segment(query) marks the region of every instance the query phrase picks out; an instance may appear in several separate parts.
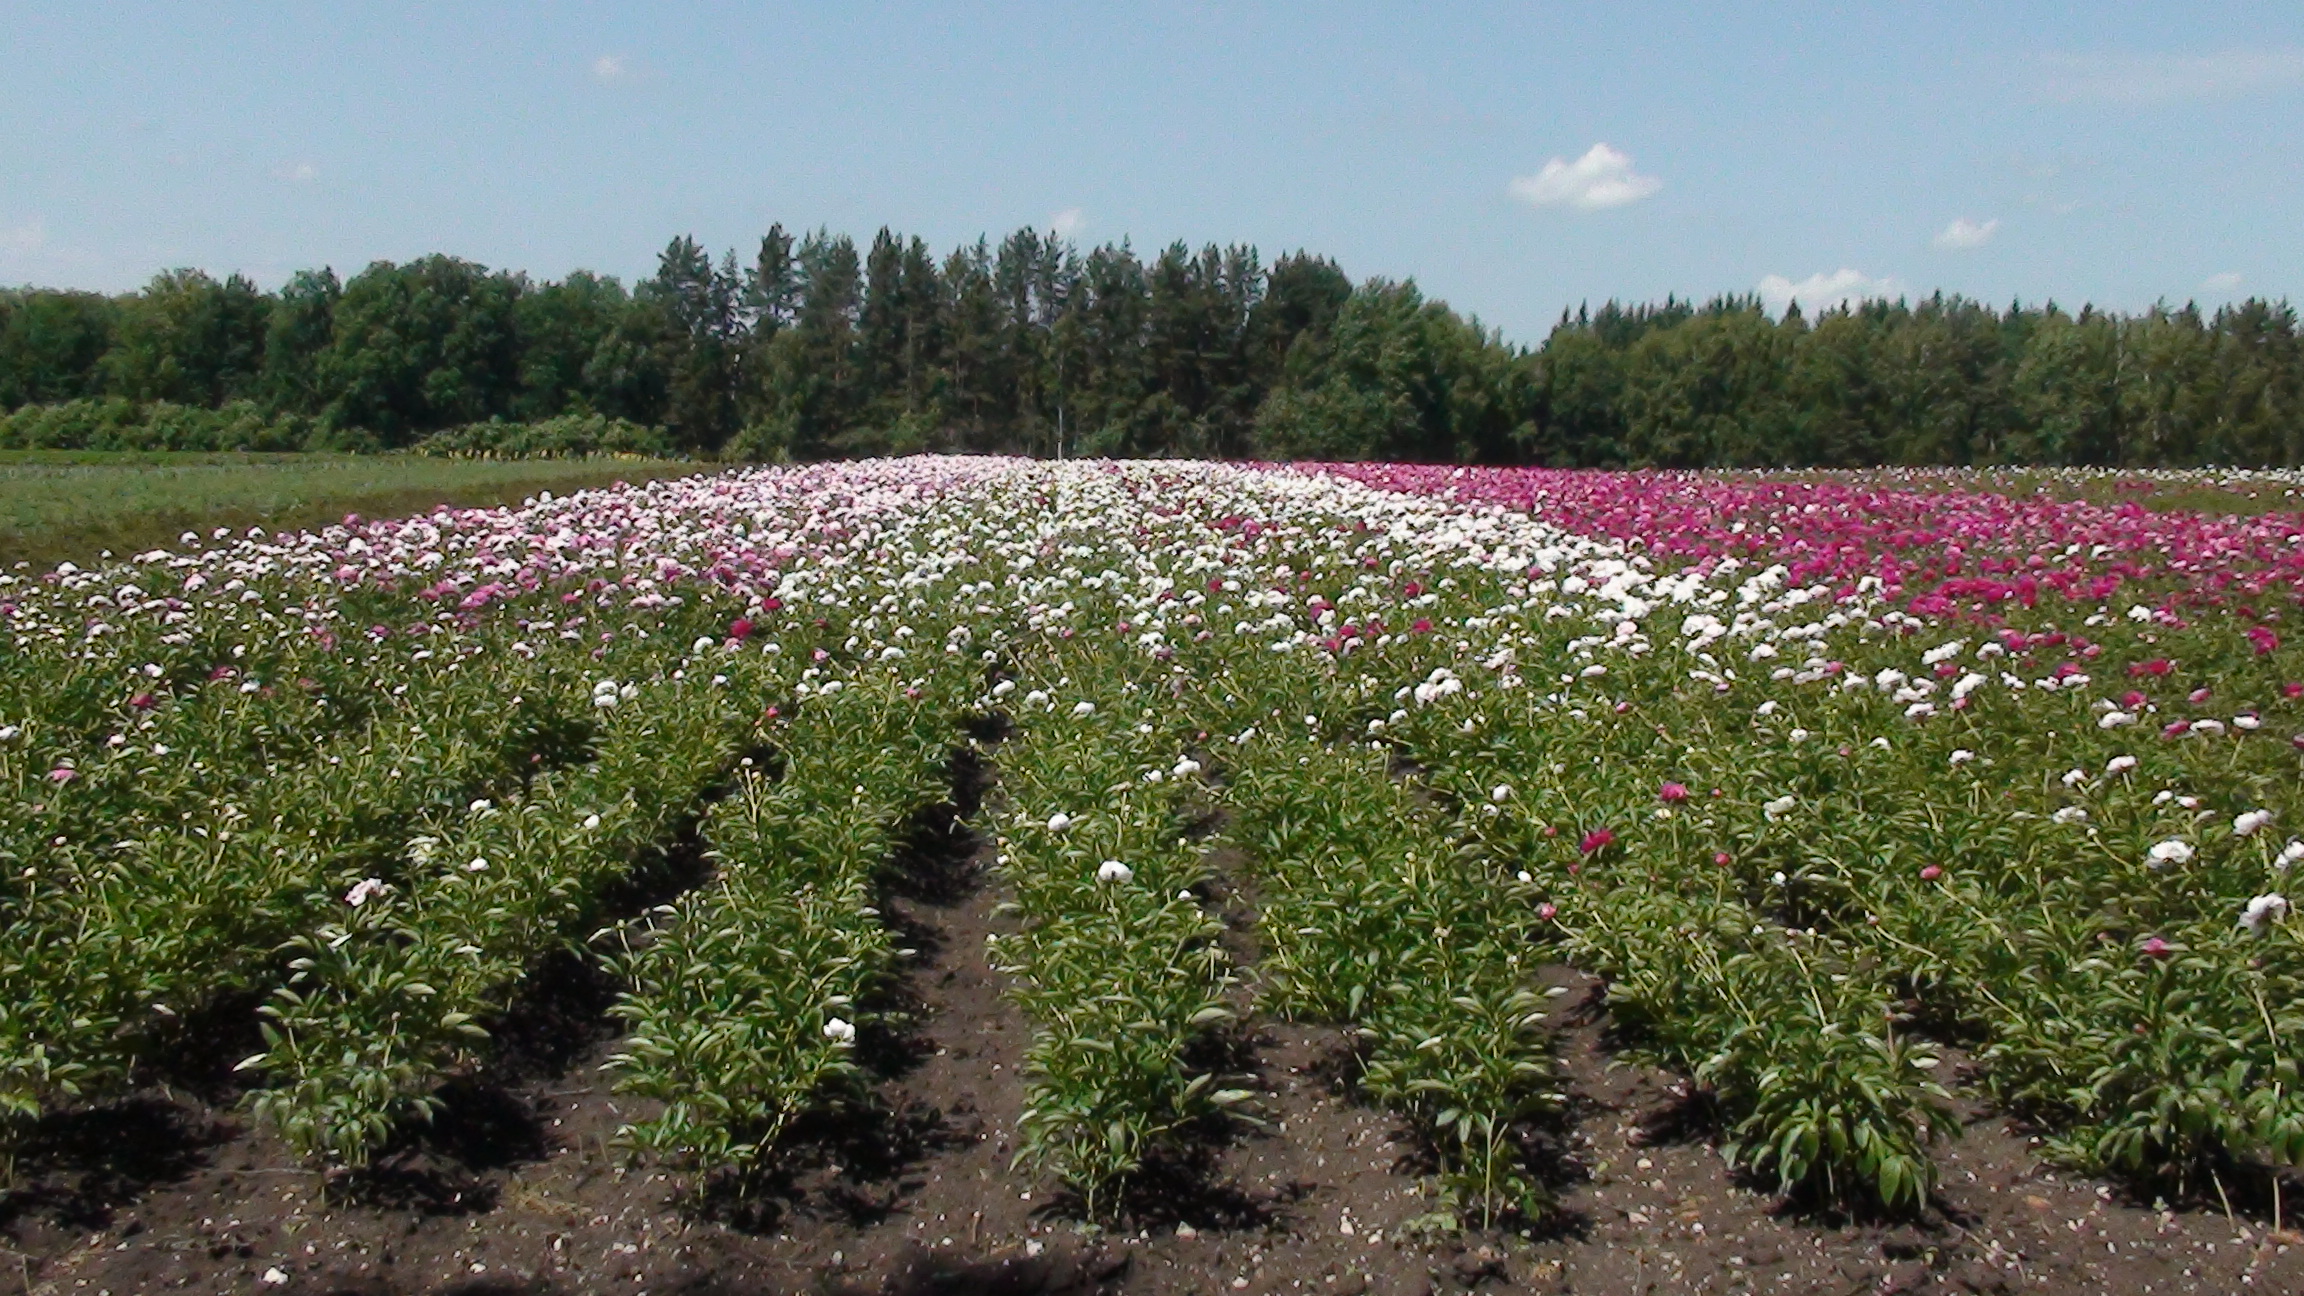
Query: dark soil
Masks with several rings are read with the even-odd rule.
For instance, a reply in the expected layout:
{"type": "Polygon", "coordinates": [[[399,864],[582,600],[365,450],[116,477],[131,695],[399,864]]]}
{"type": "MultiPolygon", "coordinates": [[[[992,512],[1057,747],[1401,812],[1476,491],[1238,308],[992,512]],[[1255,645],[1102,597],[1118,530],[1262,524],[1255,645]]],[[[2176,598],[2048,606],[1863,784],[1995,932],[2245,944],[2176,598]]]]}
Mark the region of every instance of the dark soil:
{"type": "Polygon", "coordinates": [[[1964,1134],[1937,1151],[1945,1182],[1938,1207],[1913,1225],[1852,1221],[1791,1209],[1725,1171],[1709,1113],[1669,1076],[1620,1062],[1587,1000],[1591,979],[1557,968],[1555,1022],[1573,1105],[1562,1126],[1533,1139],[1561,1197],[1555,1213],[1532,1227],[1448,1232],[1421,1177],[1422,1149],[1395,1121],[1352,1095],[1353,1057],[1333,1030],[1267,1022],[1231,1041],[1225,1067],[1249,1070],[1264,1089],[1265,1132],[1210,1131],[1202,1144],[1145,1174],[1117,1224],[1084,1226],[1063,1196],[1010,1170],[1028,1031],[984,957],[986,938],[1004,927],[970,839],[949,813],[916,823],[909,865],[884,907],[921,953],[899,997],[916,1014],[914,1031],[860,1041],[882,1078],[879,1111],[819,1121],[795,1137],[769,1181],[697,1188],[615,1153],[614,1131],[646,1108],[610,1094],[597,1065],[613,1049],[604,988],[571,960],[502,1025],[507,1064],[456,1084],[435,1127],[356,1181],[328,1182],[268,1136],[183,1089],[49,1120],[0,1206],[0,1287],[45,1294],[180,1291],[400,1293],[781,1292],[952,1294],[1500,1292],[2304,1292],[2304,1239],[2269,1231],[2261,1204],[2161,1209],[2041,1166],[2034,1146],[2006,1120],[1973,1108],[1964,1134]]]}

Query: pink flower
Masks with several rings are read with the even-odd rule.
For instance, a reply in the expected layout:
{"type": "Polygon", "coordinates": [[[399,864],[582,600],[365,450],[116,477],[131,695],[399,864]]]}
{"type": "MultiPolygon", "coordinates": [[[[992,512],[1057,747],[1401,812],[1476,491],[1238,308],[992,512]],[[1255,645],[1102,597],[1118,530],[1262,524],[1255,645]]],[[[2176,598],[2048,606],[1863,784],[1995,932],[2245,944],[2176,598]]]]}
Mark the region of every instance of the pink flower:
{"type": "Polygon", "coordinates": [[[2184,720],[2178,720],[2165,725],[2162,732],[2164,738],[2174,738],[2184,736],[2191,728],[2191,722],[2184,720]]]}
{"type": "Polygon", "coordinates": [[[748,639],[753,632],[754,628],[753,624],[748,618],[738,617],[731,622],[728,629],[728,636],[740,642],[748,639]]]}
{"type": "Polygon", "coordinates": [[[1666,782],[1661,785],[1658,795],[1663,802],[1676,804],[1687,800],[1691,794],[1686,786],[1677,782],[1666,782]]]}
{"type": "Polygon", "coordinates": [[[2280,640],[2274,632],[2262,626],[2249,627],[2246,633],[2254,647],[2256,654],[2260,656],[2268,655],[2279,648],[2280,640]]]}
{"type": "Polygon", "coordinates": [[[51,770],[48,776],[51,781],[58,784],[67,784],[79,777],[78,770],[68,766],[60,766],[51,770]]]}
{"type": "Polygon", "coordinates": [[[1732,861],[1731,855],[1725,851],[1715,852],[1713,859],[1714,864],[1719,867],[1728,867],[1732,861]]]}
{"type": "Polygon", "coordinates": [[[1939,866],[1932,864],[1921,868],[1919,875],[1923,881],[1935,881],[1943,876],[1943,869],[1939,866]]]}
{"type": "Polygon", "coordinates": [[[2141,943],[2140,950],[2147,957],[2157,959],[2165,959],[2171,956],[2173,949],[2165,940],[2157,936],[2152,936],[2141,943]]]}
{"type": "Polygon", "coordinates": [[[132,697],[128,702],[131,707],[138,710],[149,710],[157,704],[154,695],[149,692],[140,692],[132,697]]]}
{"type": "Polygon", "coordinates": [[[1579,843],[1579,851],[1586,855],[1592,855],[1612,844],[1615,840],[1615,836],[1611,830],[1602,828],[1589,831],[1579,843]]]}
{"type": "Polygon", "coordinates": [[[2208,701],[2211,695],[2210,689],[2204,686],[2193,690],[2188,696],[2188,701],[2194,705],[2199,705],[2208,701]]]}
{"type": "Polygon", "coordinates": [[[2146,705],[2149,699],[2145,693],[2135,690],[2130,690],[2122,695],[2121,702],[2123,707],[2130,710],[2136,709],[2146,705]]]}
{"type": "Polygon", "coordinates": [[[1539,918],[1547,921],[1552,920],[1557,915],[1557,907],[1548,901],[1539,905],[1536,911],[1539,918]]]}

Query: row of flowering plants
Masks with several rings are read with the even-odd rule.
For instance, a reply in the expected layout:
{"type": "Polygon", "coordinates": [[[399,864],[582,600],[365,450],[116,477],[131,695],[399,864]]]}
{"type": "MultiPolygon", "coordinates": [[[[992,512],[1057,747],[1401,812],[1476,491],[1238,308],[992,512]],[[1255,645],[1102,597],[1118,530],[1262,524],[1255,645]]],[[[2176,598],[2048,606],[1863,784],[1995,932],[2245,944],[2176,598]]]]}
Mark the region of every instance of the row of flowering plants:
{"type": "Polygon", "coordinates": [[[613,1011],[629,1031],[611,1061],[619,1091],[655,1100],[660,1110],[627,1130],[631,1142],[703,1173],[744,1173],[774,1154],[795,1121],[813,1110],[868,1100],[868,1074],[854,1059],[859,1026],[870,1027],[875,999],[906,956],[878,908],[905,823],[946,792],[948,756],[964,696],[944,687],[933,700],[892,672],[868,667],[824,681],[812,699],[776,708],[772,756],[742,759],[733,791],[707,811],[701,832],[715,867],[715,881],[665,906],[643,925],[619,929],[611,965],[627,987],[613,1011]]]}

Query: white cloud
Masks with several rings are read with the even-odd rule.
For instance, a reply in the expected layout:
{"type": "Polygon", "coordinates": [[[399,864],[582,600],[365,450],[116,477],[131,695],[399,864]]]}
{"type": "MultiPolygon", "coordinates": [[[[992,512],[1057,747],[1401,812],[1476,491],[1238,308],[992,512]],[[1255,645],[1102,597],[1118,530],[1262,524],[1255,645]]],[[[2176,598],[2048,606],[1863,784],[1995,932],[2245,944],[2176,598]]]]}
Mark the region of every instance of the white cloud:
{"type": "Polygon", "coordinates": [[[1955,219],[1931,240],[1936,248],[1950,250],[1965,250],[1981,247],[1992,239],[2000,223],[1996,217],[1979,223],[1963,217],[1955,219]]]}
{"type": "Polygon", "coordinates": [[[319,173],[317,167],[311,162],[284,163],[274,167],[272,172],[273,178],[298,183],[308,183],[316,179],[319,173]]]}
{"type": "Polygon", "coordinates": [[[630,66],[624,55],[604,54],[594,60],[591,66],[591,72],[595,80],[605,83],[610,83],[622,80],[630,75],[630,66]]]}
{"type": "Polygon", "coordinates": [[[1832,273],[1818,272],[1796,282],[1778,274],[1761,279],[1758,291],[1768,309],[1781,314],[1792,301],[1798,301],[1805,313],[1812,314],[1834,307],[1869,299],[1898,297],[1905,291],[1901,282],[1892,277],[1872,278],[1853,269],[1844,267],[1832,273]]]}
{"type": "Polygon", "coordinates": [[[2242,275],[2235,271],[2225,271],[2210,276],[2200,285],[2204,290],[2215,292],[2231,292],[2238,289],[2243,281],[2242,275]]]}
{"type": "Polygon", "coordinates": [[[2047,97],[2064,101],[2102,101],[2145,104],[2190,99],[2222,98],[2304,84],[2304,47],[2233,49],[2198,55],[2059,54],[2042,59],[2047,97]]]}
{"type": "Polygon", "coordinates": [[[1063,209],[1053,214],[1049,219],[1049,226],[1060,238],[1073,239],[1088,227],[1088,221],[1082,208],[1076,206],[1063,209]]]}
{"type": "Polygon", "coordinates": [[[1573,163],[1557,157],[1548,161],[1537,175],[1517,177],[1509,184],[1510,195],[1535,207],[1569,206],[1586,212],[1620,206],[1651,196],[1663,187],[1660,179],[1634,172],[1632,158],[1604,143],[1597,143],[1573,163]]]}

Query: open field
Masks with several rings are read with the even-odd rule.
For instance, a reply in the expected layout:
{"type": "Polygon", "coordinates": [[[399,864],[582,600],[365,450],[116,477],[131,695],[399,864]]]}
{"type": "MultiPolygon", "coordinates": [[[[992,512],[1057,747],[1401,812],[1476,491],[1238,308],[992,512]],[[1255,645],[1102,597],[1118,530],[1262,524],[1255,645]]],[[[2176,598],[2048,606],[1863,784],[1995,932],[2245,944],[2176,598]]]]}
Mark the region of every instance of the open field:
{"type": "Polygon", "coordinates": [[[2304,1287],[2294,1168],[2304,1160],[2304,930],[2283,893],[2304,853],[2304,515],[2173,511],[1840,475],[1797,483],[1661,474],[917,458],[705,477],[210,544],[0,585],[0,925],[0,1131],[14,1180],[1,1212],[29,1290],[508,1290],[1207,1291],[2283,1291],[2304,1287]]]}
{"type": "Polygon", "coordinates": [[[105,549],[124,554],[171,543],[186,529],[296,529],[325,525],[353,512],[386,517],[426,511],[439,504],[471,507],[515,502],[542,489],[567,491],[697,472],[698,465],[650,460],[529,460],[487,461],[379,455],[41,451],[0,451],[0,565],[90,561],[105,549]]]}

